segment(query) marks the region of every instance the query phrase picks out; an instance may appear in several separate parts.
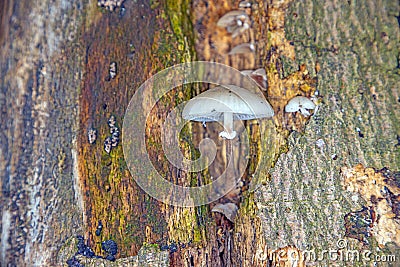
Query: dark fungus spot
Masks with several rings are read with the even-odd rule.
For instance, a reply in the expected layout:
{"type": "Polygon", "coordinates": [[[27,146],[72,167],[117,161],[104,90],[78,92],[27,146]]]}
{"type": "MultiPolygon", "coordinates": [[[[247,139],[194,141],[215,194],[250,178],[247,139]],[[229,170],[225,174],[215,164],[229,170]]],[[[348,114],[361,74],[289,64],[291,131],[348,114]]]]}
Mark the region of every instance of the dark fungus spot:
{"type": "Polygon", "coordinates": [[[73,256],[73,257],[67,260],[66,262],[68,265],[68,267],[83,267],[85,266],[81,264],[78,259],[77,260],[75,256],[73,256]]]}
{"type": "Polygon", "coordinates": [[[103,228],[102,222],[100,221],[98,221],[98,225],[95,233],[97,235],[95,236],[100,236],[101,232],[103,228]]]}
{"type": "Polygon", "coordinates": [[[111,190],[111,186],[107,184],[106,183],[105,188],[106,192],[109,192],[111,190]]]}
{"type": "Polygon", "coordinates": [[[96,229],[95,234],[97,235],[95,236],[100,236],[101,234],[101,229],[96,229]]]}
{"type": "Polygon", "coordinates": [[[177,251],[178,249],[177,245],[174,243],[172,243],[169,247],[170,252],[173,253],[177,251]]]}
{"type": "Polygon", "coordinates": [[[378,200],[376,196],[375,195],[371,195],[370,201],[372,201],[370,202],[376,205],[378,202],[378,200]]]}
{"type": "Polygon", "coordinates": [[[124,16],[126,12],[126,8],[123,6],[122,5],[119,13],[119,17],[122,18],[124,16]]]}
{"type": "Polygon", "coordinates": [[[359,137],[362,138],[364,137],[364,135],[361,131],[361,129],[357,128],[356,129],[356,130],[358,134],[359,137]]]}
{"type": "Polygon", "coordinates": [[[114,255],[109,254],[109,255],[106,256],[105,259],[111,261],[115,261],[116,259],[114,255]]]}
{"type": "Polygon", "coordinates": [[[345,215],[344,219],[345,223],[345,236],[356,239],[366,244],[369,243],[367,239],[371,234],[371,228],[373,224],[376,219],[374,209],[370,208],[363,207],[362,210],[351,212],[345,215]]]}
{"type": "Polygon", "coordinates": [[[116,242],[112,240],[105,240],[107,241],[103,241],[101,244],[102,249],[109,254],[114,255],[116,255],[118,251],[118,248],[116,242]]]}
{"type": "Polygon", "coordinates": [[[78,249],[77,254],[83,255],[91,258],[96,256],[92,249],[88,246],[86,245],[83,237],[79,235],[80,236],[77,236],[78,241],[77,248],[78,249]]]}
{"type": "Polygon", "coordinates": [[[159,248],[161,249],[159,250],[164,251],[169,249],[169,246],[168,245],[164,245],[159,248]]]}

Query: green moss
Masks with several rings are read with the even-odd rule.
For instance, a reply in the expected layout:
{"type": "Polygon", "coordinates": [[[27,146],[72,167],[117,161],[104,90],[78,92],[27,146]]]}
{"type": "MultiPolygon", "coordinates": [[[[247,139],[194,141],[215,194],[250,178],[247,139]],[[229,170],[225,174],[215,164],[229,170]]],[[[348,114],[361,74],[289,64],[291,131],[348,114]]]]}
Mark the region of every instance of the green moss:
{"type": "Polygon", "coordinates": [[[194,52],[194,43],[193,26],[191,20],[190,14],[187,13],[190,8],[190,0],[166,0],[166,11],[173,31],[177,39],[178,45],[178,49],[181,53],[181,62],[189,62],[193,60],[194,52]]]}
{"type": "Polygon", "coordinates": [[[154,253],[160,252],[160,248],[158,244],[156,244],[148,243],[144,242],[140,250],[140,254],[145,255],[145,254],[154,253]]]}
{"type": "Polygon", "coordinates": [[[204,239],[202,233],[199,228],[195,228],[193,232],[193,243],[196,244],[201,243],[204,239]]]}
{"type": "Polygon", "coordinates": [[[257,215],[257,207],[254,200],[254,194],[249,192],[245,198],[240,208],[241,213],[245,216],[254,217],[257,215]]]}

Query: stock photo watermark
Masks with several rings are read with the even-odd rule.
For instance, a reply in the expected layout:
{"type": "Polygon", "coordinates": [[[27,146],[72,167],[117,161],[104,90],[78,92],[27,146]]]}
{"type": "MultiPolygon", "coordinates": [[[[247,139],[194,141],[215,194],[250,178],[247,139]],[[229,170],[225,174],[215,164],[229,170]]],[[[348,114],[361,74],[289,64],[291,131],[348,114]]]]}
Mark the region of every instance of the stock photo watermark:
{"type": "Polygon", "coordinates": [[[398,260],[395,255],[379,254],[367,249],[363,250],[353,249],[349,247],[348,242],[344,239],[339,239],[336,243],[335,247],[327,249],[313,249],[300,251],[295,248],[281,249],[269,254],[267,252],[267,248],[257,251],[256,256],[258,260],[263,261],[272,260],[273,256],[278,262],[321,262],[325,261],[332,262],[345,262],[349,263],[362,262],[395,262],[398,260]]]}
{"type": "MultiPolygon", "coordinates": [[[[131,100],[125,113],[122,130],[123,134],[122,146],[127,165],[134,179],[143,190],[154,198],[167,204],[184,207],[198,206],[210,203],[224,196],[236,186],[243,173],[239,173],[234,177],[227,175],[227,169],[232,168],[245,171],[249,156],[244,154],[244,160],[239,161],[240,166],[235,166],[231,157],[228,161],[225,171],[218,177],[214,177],[212,182],[202,186],[192,187],[186,187],[175,184],[169,181],[155,169],[149,155],[146,145],[146,120],[153,108],[162,97],[175,88],[182,85],[194,83],[205,83],[217,86],[201,94],[190,100],[179,104],[167,114],[166,119],[160,127],[163,152],[171,165],[181,171],[190,172],[200,172],[209,166],[214,158],[206,160],[202,155],[197,159],[193,160],[184,157],[179,147],[178,136],[183,127],[192,120],[203,122],[220,122],[224,130],[219,134],[219,138],[232,139],[236,137],[233,120],[240,124],[242,120],[270,117],[273,115],[273,110],[254,81],[234,68],[222,64],[210,62],[191,62],[173,66],[157,73],[140,86],[131,100]]],[[[215,158],[216,148],[215,141],[208,138],[204,138],[199,145],[200,154],[206,148],[215,158]]],[[[239,139],[243,147],[248,147],[249,139],[245,130],[239,139]]],[[[232,150],[237,149],[231,145],[232,150]]],[[[236,152],[231,151],[231,155],[236,152]]]]}

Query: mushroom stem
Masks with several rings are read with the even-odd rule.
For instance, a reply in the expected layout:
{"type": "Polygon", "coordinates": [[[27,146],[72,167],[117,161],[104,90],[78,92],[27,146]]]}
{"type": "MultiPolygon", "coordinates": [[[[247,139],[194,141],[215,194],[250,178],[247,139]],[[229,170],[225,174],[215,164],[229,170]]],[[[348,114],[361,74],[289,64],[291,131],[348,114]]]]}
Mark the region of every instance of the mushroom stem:
{"type": "Polygon", "coordinates": [[[301,113],[304,117],[306,117],[310,116],[310,114],[307,109],[306,109],[302,107],[299,108],[299,109],[301,113]]]}
{"type": "Polygon", "coordinates": [[[235,138],[236,134],[236,131],[233,131],[233,113],[231,112],[224,112],[223,114],[224,118],[223,123],[225,131],[220,132],[219,136],[227,139],[231,139],[235,138]]]}

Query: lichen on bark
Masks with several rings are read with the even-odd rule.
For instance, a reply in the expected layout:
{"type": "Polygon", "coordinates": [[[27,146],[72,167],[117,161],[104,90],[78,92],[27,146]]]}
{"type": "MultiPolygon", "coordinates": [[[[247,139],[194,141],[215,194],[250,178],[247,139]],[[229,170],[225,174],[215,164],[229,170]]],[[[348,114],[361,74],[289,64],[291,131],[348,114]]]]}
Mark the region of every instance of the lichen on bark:
{"type": "MultiPolygon", "coordinates": [[[[362,4],[352,1],[339,2],[333,1],[309,1],[292,2],[287,10],[285,24],[286,38],[294,44],[296,55],[294,61],[298,66],[305,64],[310,74],[318,78],[317,93],[322,102],[302,133],[292,132],[289,138],[289,152],[281,154],[271,174],[271,181],[256,191],[267,244],[274,250],[289,245],[294,245],[302,251],[313,249],[318,252],[327,249],[337,249],[337,241],[345,237],[344,224],[344,216],[357,208],[341,184],[343,179],[340,173],[341,167],[352,167],[359,163],[378,169],[386,167],[394,171],[399,169],[400,155],[396,140],[400,131],[398,102],[400,81],[398,61],[400,33],[396,17],[399,13],[399,4],[392,1],[368,1],[362,4]]],[[[379,247],[373,236],[369,236],[368,249],[377,253],[389,254],[398,253],[393,246],[379,247]]],[[[358,240],[347,238],[349,249],[366,249],[358,240]]],[[[344,262],[331,261],[330,264],[340,265],[344,262]]],[[[363,262],[354,262],[355,265],[363,266],[363,262]]],[[[330,260],[324,259],[325,265],[330,260]]]]}

